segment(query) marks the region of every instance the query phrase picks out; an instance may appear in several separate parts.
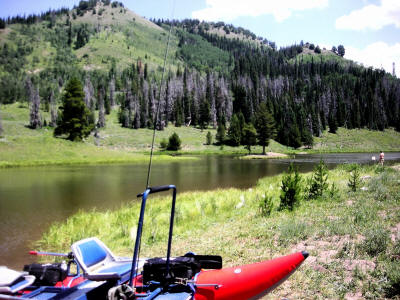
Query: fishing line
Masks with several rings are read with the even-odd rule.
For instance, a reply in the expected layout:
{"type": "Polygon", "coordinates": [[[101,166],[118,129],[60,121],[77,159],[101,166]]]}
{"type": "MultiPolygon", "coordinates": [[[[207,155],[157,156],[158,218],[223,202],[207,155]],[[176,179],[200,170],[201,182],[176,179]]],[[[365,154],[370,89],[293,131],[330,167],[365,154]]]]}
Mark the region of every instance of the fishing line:
{"type": "Polygon", "coordinates": [[[166,62],[168,54],[170,41],[171,34],[173,26],[173,19],[175,8],[175,0],[173,2],[173,8],[172,12],[170,29],[169,31],[167,45],[164,58],[163,69],[160,85],[158,101],[158,104],[155,117],[154,116],[153,129],[153,134],[151,148],[150,160],[149,162],[147,178],[146,185],[146,189],[148,189],[150,184],[150,180],[152,161],[156,131],[157,123],[161,105],[161,99],[164,77],[166,66],[166,62]]]}
{"type": "MultiPolygon", "coordinates": [[[[173,0],[173,6],[171,18],[171,22],[168,36],[167,45],[165,52],[163,66],[163,70],[160,83],[160,86],[158,98],[158,103],[156,113],[154,117],[153,127],[153,133],[152,140],[150,157],[147,176],[146,185],[146,191],[150,186],[150,178],[151,172],[152,160],[154,149],[154,145],[157,125],[158,117],[160,111],[161,103],[162,87],[163,89],[165,71],[166,67],[166,63],[168,55],[171,35],[173,26],[173,18],[175,10],[175,1],[177,0],[173,0]]],[[[135,270],[137,270],[138,269],[139,261],[141,246],[141,240],[139,240],[138,259],[137,258],[136,263],[135,270]]],[[[137,277],[136,275],[134,281],[133,286],[136,287],[136,283],[137,277]]]]}

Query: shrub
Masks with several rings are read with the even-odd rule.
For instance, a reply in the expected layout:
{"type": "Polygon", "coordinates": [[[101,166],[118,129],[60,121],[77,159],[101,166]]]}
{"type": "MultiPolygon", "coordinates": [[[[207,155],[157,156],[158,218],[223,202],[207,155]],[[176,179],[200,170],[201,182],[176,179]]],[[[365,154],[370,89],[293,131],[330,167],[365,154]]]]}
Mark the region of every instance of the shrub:
{"type": "Polygon", "coordinates": [[[282,210],[287,208],[287,209],[291,210],[300,203],[301,199],[301,189],[302,191],[301,182],[301,178],[296,167],[296,170],[291,163],[288,170],[288,173],[284,174],[282,180],[281,192],[280,199],[281,200],[279,209],[282,210]]]}
{"type": "Polygon", "coordinates": [[[286,246],[290,244],[295,243],[298,241],[307,239],[309,235],[309,227],[305,222],[299,221],[294,221],[294,222],[291,220],[286,222],[279,225],[279,229],[280,231],[278,240],[281,245],[286,246]]]}
{"type": "Polygon", "coordinates": [[[273,197],[263,195],[263,196],[259,202],[259,208],[261,216],[266,217],[270,215],[272,211],[273,207],[273,197]]]}
{"type": "Polygon", "coordinates": [[[322,196],[324,192],[326,192],[328,188],[328,182],[327,184],[328,175],[328,171],[326,166],[322,158],[317,166],[316,165],[313,172],[312,177],[307,180],[306,193],[306,198],[309,200],[318,198],[322,196]]]}
{"type": "Polygon", "coordinates": [[[366,253],[371,256],[377,256],[377,255],[386,251],[389,241],[389,234],[387,230],[377,227],[379,228],[371,228],[366,234],[365,239],[361,244],[361,249],[366,253]]]}
{"type": "Polygon", "coordinates": [[[384,287],[385,292],[386,296],[392,298],[400,295],[400,264],[397,260],[393,262],[388,262],[385,266],[385,270],[387,281],[384,287]]]}
{"type": "Polygon", "coordinates": [[[169,138],[167,149],[167,150],[176,151],[181,149],[181,141],[177,133],[174,132],[169,138]]]}
{"type": "Polygon", "coordinates": [[[206,136],[206,145],[211,145],[212,143],[212,135],[210,131],[209,130],[206,136]]]}
{"type": "Polygon", "coordinates": [[[160,148],[163,150],[167,149],[168,145],[168,141],[166,139],[162,139],[160,143],[160,148]]]}
{"type": "Polygon", "coordinates": [[[350,177],[348,183],[349,188],[354,192],[359,188],[361,182],[360,175],[359,167],[358,165],[354,165],[350,173],[350,177]]]}

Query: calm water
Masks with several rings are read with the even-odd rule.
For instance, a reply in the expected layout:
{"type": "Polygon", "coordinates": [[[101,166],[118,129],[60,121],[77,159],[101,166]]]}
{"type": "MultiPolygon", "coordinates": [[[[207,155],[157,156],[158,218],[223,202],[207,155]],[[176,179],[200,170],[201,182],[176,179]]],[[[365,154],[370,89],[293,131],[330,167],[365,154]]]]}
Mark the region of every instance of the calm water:
{"type": "MultiPolygon", "coordinates": [[[[52,222],[64,220],[79,209],[90,209],[95,207],[99,210],[114,209],[127,202],[136,200],[136,195],[144,190],[147,171],[147,164],[141,165],[117,165],[27,168],[6,169],[0,170],[0,265],[6,265],[17,270],[22,269],[24,263],[29,263],[35,259],[27,255],[31,243],[39,238],[52,222]]],[[[240,160],[233,157],[207,156],[191,161],[157,164],[152,167],[151,185],[175,184],[179,192],[191,190],[207,190],[223,187],[247,188],[255,184],[259,178],[274,175],[286,171],[290,162],[294,162],[302,173],[312,170],[314,164],[319,162],[321,155],[299,155],[291,159],[263,160],[240,160]]],[[[371,163],[371,155],[379,156],[377,152],[373,154],[328,154],[322,156],[329,167],[342,163],[371,163]]],[[[385,153],[385,163],[400,162],[400,153],[385,153]]]]}

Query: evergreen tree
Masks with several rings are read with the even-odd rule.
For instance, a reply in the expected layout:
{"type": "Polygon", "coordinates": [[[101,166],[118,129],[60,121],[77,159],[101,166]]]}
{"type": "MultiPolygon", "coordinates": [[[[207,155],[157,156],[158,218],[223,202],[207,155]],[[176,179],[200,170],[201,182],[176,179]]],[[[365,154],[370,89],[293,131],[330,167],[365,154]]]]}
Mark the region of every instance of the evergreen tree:
{"type": "MultiPolygon", "coordinates": [[[[242,112],[240,111],[237,115],[238,117],[240,130],[241,136],[242,138],[244,134],[244,128],[246,124],[246,121],[244,116],[242,112]]],[[[241,143],[243,142],[241,141],[240,141],[241,143]]]]}
{"type": "Polygon", "coordinates": [[[308,148],[312,148],[313,146],[313,137],[311,133],[308,129],[304,128],[303,127],[301,139],[302,144],[308,148]]]}
{"type": "Polygon", "coordinates": [[[399,116],[398,115],[397,120],[395,126],[395,130],[399,132],[400,132],[400,113],[399,116]]]}
{"type": "Polygon", "coordinates": [[[180,138],[178,134],[174,132],[169,138],[167,149],[167,150],[176,151],[181,149],[181,142],[180,138]]]}
{"type": "Polygon", "coordinates": [[[354,164],[351,169],[350,173],[350,177],[348,181],[348,187],[352,190],[350,191],[356,192],[358,189],[361,183],[359,166],[358,164],[354,164]]]}
{"type": "Polygon", "coordinates": [[[200,115],[199,122],[201,129],[205,129],[208,125],[210,118],[210,106],[209,102],[205,99],[204,99],[200,107],[200,115]]]}
{"type": "Polygon", "coordinates": [[[218,125],[216,136],[216,141],[217,139],[218,144],[223,145],[225,141],[226,135],[226,131],[225,124],[222,122],[221,121],[218,125]]]}
{"type": "Polygon", "coordinates": [[[212,143],[212,135],[210,131],[209,130],[206,136],[206,145],[211,145],[212,143]]]}
{"type": "Polygon", "coordinates": [[[239,146],[241,141],[242,135],[240,134],[242,134],[239,120],[236,114],[235,113],[232,117],[228,131],[228,137],[229,143],[233,146],[239,146]]]}
{"type": "Polygon", "coordinates": [[[291,163],[287,173],[283,175],[282,180],[280,200],[280,205],[279,210],[287,209],[292,210],[300,204],[301,199],[302,186],[301,182],[301,178],[296,167],[296,170],[291,163]]]}
{"type": "Polygon", "coordinates": [[[329,132],[331,133],[336,134],[336,133],[338,129],[338,127],[336,119],[332,110],[329,115],[328,120],[329,132]]]}
{"type": "Polygon", "coordinates": [[[306,192],[305,192],[307,200],[315,199],[321,197],[323,194],[328,188],[328,172],[327,167],[323,160],[321,159],[318,165],[315,166],[314,169],[312,176],[307,182],[306,192]]]}
{"type": "Polygon", "coordinates": [[[256,145],[257,139],[257,132],[253,124],[251,123],[247,124],[245,124],[243,131],[242,144],[244,144],[246,148],[249,152],[250,155],[251,153],[251,146],[256,145]]]}
{"type": "Polygon", "coordinates": [[[0,19],[0,29],[5,29],[6,27],[6,23],[1,17],[0,19]]]}
{"type": "Polygon", "coordinates": [[[345,49],[343,45],[339,45],[337,49],[338,53],[338,56],[339,54],[342,58],[345,54],[345,49]]]}
{"type": "Polygon", "coordinates": [[[275,127],[274,120],[267,107],[264,101],[259,106],[258,110],[255,117],[256,119],[256,129],[257,133],[258,145],[262,146],[263,150],[262,154],[264,155],[266,154],[265,149],[269,144],[269,140],[275,137],[275,127]]]}
{"type": "Polygon", "coordinates": [[[290,146],[296,149],[300,147],[302,145],[301,140],[301,136],[300,131],[297,124],[295,123],[293,123],[288,129],[289,132],[288,137],[288,146],[290,146]]]}
{"type": "Polygon", "coordinates": [[[67,20],[69,24],[68,33],[68,38],[67,42],[68,46],[71,46],[72,44],[72,26],[70,20],[69,22],[69,17],[67,20]]]}
{"type": "Polygon", "coordinates": [[[73,141],[81,141],[85,137],[87,137],[94,128],[94,126],[88,122],[90,111],[86,107],[84,101],[84,94],[81,83],[78,79],[72,78],[67,82],[63,96],[60,121],[54,132],[55,137],[64,134],[68,135],[67,139],[73,141]]]}

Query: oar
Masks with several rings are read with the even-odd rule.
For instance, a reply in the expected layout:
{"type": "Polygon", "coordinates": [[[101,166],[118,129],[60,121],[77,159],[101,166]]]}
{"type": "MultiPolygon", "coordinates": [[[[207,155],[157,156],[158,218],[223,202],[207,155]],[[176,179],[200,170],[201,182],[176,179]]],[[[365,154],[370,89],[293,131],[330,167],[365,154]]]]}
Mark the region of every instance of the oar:
{"type": "Polygon", "coordinates": [[[31,255],[42,256],[53,256],[66,257],[70,259],[72,259],[74,257],[72,252],[71,252],[67,254],[63,253],[48,252],[34,251],[29,251],[30,256],[31,255]]]}

